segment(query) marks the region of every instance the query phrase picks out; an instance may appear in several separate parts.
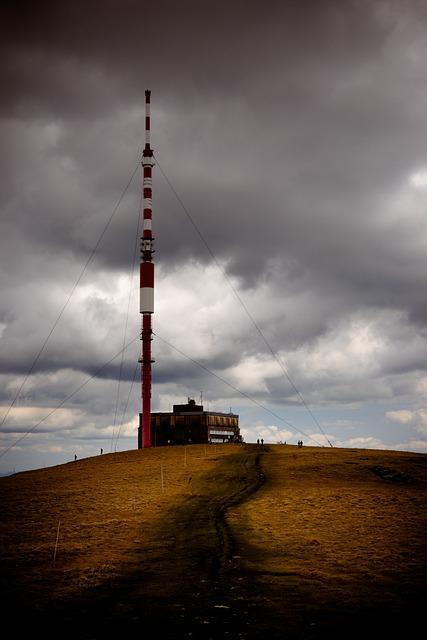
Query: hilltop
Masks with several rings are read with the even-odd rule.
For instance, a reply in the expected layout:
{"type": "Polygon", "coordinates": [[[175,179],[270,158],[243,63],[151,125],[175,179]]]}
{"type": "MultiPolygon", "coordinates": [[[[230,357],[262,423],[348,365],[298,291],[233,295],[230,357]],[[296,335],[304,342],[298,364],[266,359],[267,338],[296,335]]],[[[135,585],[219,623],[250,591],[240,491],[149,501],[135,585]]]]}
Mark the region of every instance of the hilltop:
{"type": "Polygon", "coordinates": [[[109,454],[0,479],[3,625],[10,624],[15,633],[40,633],[46,638],[103,638],[114,635],[162,638],[309,639],[353,637],[370,632],[387,639],[407,635],[422,619],[426,588],[426,542],[427,455],[403,452],[268,445],[225,445],[182,446],[109,454]],[[156,630],[147,636],[148,625],[154,625],[156,630]]]}

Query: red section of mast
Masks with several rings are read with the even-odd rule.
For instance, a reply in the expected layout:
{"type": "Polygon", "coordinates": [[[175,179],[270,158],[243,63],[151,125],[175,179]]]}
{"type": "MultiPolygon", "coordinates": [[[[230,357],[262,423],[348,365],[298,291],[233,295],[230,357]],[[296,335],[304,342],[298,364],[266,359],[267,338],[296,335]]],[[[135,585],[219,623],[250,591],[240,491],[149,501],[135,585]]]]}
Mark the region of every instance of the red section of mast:
{"type": "Polygon", "coordinates": [[[151,447],[151,431],[150,427],[151,407],[151,395],[152,365],[154,361],[151,356],[152,328],[152,315],[154,311],[154,278],[152,220],[152,169],[154,165],[153,152],[150,146],[150,103],[151,91],[146,90],[145,94],[146,102],[145,132],[146,136],[142,160],[143,174],[143,231],[141,239],[140,288],[140,312],[142,316],[142,329],[141,333],[142,351],[140,361],[141,365],[142,411],[139,415],[138,442],[138,449],[151,447]]]}

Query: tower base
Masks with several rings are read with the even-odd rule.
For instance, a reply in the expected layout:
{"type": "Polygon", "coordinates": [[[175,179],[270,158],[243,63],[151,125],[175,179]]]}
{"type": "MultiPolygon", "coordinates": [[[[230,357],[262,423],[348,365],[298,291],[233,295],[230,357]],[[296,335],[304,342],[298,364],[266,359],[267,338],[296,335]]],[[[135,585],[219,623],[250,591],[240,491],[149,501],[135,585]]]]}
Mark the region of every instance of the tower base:
{"type": "Polygon", "coordinates": [[[142,421],[143,414],[139,412],[139,417],[138,436],[138,449],[143,449],[143,419],[142,421]]]}

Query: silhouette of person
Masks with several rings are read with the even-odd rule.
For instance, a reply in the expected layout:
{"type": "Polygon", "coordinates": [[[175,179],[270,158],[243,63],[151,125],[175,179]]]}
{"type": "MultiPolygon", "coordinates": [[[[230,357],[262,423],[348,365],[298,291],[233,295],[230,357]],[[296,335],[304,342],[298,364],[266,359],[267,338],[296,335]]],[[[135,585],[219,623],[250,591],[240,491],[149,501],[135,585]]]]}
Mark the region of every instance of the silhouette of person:
{"type": "Polygon", "coordinates": [[[262,437],[261,439],[261,445],[265,444],[264,443],[264,441],[262,437]]]}
{"type": "Polygon", "coordinates": [[[77,460],[77,456],[75,453],[74,460],[76,461],[77,460]]]}
{"type": "Polygon", "coordinates": [[[101,456],[103,453],[103,448],[101,448],[100,450],[101,456]]]}
{"type": "Polygon", "coordinates": [[[260,441],[258,438],[257,440],[257,445],[261,444],[260,443],[260,441]]]}

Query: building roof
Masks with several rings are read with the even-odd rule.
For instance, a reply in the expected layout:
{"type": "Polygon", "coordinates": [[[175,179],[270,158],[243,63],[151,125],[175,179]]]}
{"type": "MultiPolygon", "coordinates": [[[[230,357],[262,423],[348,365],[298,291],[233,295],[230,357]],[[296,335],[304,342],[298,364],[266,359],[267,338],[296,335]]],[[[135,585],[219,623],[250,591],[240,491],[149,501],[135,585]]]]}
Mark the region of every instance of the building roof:
{"type": "Polygon", "coordinates": [[[173,405],[173,412],[152,412],[151,415],[154,416],[161,416],[184,415],[207,415],[225,417],[230,417],[239,418],[238,414],[233,413],[230,411],[229,413],[210,411],[204,411],[203,405],[196,405],[195,400],[188,398],[188,403],[184,404],[179,404],[173,405]]]}

